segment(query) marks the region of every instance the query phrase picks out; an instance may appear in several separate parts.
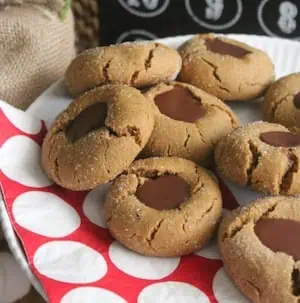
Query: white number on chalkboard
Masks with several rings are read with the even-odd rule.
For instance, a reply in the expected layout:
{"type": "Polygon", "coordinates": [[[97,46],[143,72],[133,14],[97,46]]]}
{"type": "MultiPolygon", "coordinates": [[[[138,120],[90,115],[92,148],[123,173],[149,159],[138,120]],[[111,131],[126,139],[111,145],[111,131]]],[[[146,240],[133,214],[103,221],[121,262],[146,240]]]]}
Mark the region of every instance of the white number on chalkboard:
{"type": "Polygon", "coordinates": [[[224,7],[224,3],[223,0],[205,0],[207,5],[205,12],[205,15],[206,19],[213,20],[217,21],[216,20],[220,19],[221,16],[223,12],[224,7]]]}
{"type": "Polygon", "coordinates": [[[150,10],[154,10],[158,7],[159,1],[160,0],[128,0],[127,3],[129,6],[133,7],[137,7],[137,8],[141,6],[141,2],[142,2],[146,9],[150,10]]]}
{"type": "Polygon", "coordinates": [[[294,32],[297,27],[297,23],[295,19],[295,18],[298,14],[298,10],[297,6],[293,3],[289,1],[285,1],[280,4],[279,9],[280,16],[277,23],[279,27],[283,33],[290,34],[294,32]]]}

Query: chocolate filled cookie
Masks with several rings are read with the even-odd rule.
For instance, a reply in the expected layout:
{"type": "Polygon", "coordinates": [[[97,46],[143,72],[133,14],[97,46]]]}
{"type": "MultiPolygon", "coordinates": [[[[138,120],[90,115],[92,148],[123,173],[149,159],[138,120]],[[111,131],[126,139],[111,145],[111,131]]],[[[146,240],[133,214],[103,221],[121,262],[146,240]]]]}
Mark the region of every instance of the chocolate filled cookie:
{"type": "Polygon", "coordinates": [[[218,223],[222,210],[222,203],[220,190],[214,178],[204,169],[185,159],[170,157],[164,158],[151,158],[134,162],[126,171],[114,181],[107,195],[104,208],[108,227],[113,237],[129,248],[144,255],[155,256],[178,256],[188,254],[202,247],[212,236],[218,223]]]}
{"type": "Polygon", "coordinates": [[[221,36],[217,36],[213,34],[202,34],[196,36],[181,46],[179,51],[182,57],[182,68],[179,77],[180,81],[186,82],[194,85],[226,101],[240,101],[253,99],[261,96],[274,80],[274,67],[268,55],[262,51],[240,42],[221,36]]]}
{"type": "Polygon", "coordinates": [[[239,128],[220,141],[215,152],[215,159],[218,169],[222,175],[241,185],[248,185],[256,190],[272,194],[295,195],[300,194],[300,172],[299,168],[300,152],[300,135],[292,133],[286,128],[278,124],[274,124],[260,121],[239,128]]]}
{"type": "Polygon", "coordinates": [[[152,110],[144,96],[136,89],[128,86],[116,85],[109,85],[97,88],[84,94],[77,99],[62,113],[58,116],[45,138],[42,149],[42,162],[44,170],[52,180],[63,187],[74,190],[88,190],[113,179],[131,164],[147,142],[151,134],[154,122],[152,110]]]}
{"type": "Polygon", "coordinates": [[[213,150],[216,143],[225,135],[229,133],[239,125],[238,121],[235,115],[230,108],[217,98],[197,88],[187,84],[176,82],[167,84],[161,83],[147,91],[145,95],[151,104],[155,115],[155,126],[152,134],[143,152],[147,156],[176,156],[188,159],[204,165],[209,165],[212,161],[213,150]]]}
{"type": "Polygon", "coordinates": [[[300,132],[300,73],[296,73],[284,77],[275,82],[269,89],[266,95],[265,94],[263,109],[264,119],[268,121],[273,122],[279,123],[287,127],[293,131],[300,132]]]}
{"type": "Polygon", "coordinates": [[[299,302],[300,289],[300,243],[299,239],[300,229],[300,198],[276,196],[258,200],[243,208],[237,209],[224,219],[219,230],[219,246],[226,271],[241,291],[254,303],[273,303],[277,302],[288,303],[295,303],[299,302]]]}
{"type": "Polygon", "coordinates": [[[149,42],[129,42],[121,44],[104,47],[100,47],[88,50],[83,52],[73,60],[67,70],[65,77],[65,81],[69,90],[72,95],[76,96],[88,90],[100,85],[107,84],[127,84],[138,88],[152,85],[162,81],[170,81],[175,79],[181,68],[181,58],[177,51],[159,43],[149,42]]]}

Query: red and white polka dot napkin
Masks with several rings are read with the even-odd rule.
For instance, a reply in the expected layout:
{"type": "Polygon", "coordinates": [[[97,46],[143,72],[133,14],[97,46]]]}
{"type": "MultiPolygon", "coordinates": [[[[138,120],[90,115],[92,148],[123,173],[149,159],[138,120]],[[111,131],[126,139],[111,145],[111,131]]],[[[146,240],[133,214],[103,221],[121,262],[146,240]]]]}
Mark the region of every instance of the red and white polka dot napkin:
{"type": "MultiPolygon", "coordinates": [[[[144,257],[128,250],[112,239],[108,231],[102,213],[103,202],[108,186],[102,186],[90,192],[73,192],[60,188],[47,179],[40,166],[41,144],[47,128],[43,122],[11,107],[4,103],[0,103],[0,180],[8,214],[15,230],[23,244],[31,268],[43,287],[50,303],[122,303],[126,302],[151,303],[181,303],[248,302],[233,285],[224,272],[223,265],[214,241],[202,250],[188,256],[173,258],[156,258],[144,257]]],[[[220,180],[226,206],[230,209],[235,208],[238,204],[228,187],[220,180]]]]}

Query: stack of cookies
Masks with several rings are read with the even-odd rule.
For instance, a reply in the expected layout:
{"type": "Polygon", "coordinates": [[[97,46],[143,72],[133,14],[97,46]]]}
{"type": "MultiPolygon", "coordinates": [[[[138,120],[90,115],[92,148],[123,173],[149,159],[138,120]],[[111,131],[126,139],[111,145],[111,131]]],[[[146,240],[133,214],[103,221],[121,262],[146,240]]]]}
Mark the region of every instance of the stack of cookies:
{"type": "MultiPolygon", "coordinates": [[[[188,254],[203,247],[215,233],[221,219],[222,207],[221,193],[215,176],[208,170],[215,165],[223,176],[243,186],[251,186],[256,190],[275,195],[300,195],[300,135],[294,132],[300,130],[300,75],[293,75],[275,82],[274,67],[268,55],[262,51],[240,42],[212,34],[196,36],[182,45],[177,51],[155,42],[136,42],[97,48],[86,51],[73,60],[66,73],[65,80],[70,93],[75,99],[64,112],[58,116],[44,140],[42,152],[42,165],[48,176],[62,187],[73,190],[89,190],[106,183],[112,182],[105,202],[105,217],[112,236],[130,249],[147,256],[178,256],[188,254]],[[237,117],[225,102],[234,101],[249,102],[266,94],[263,111],[268,122],[258,122],[240,127],[237,117]]],[[[300,223],[300,199],[278,196],[255,202],[244,209],[239,209],[224,219],[219,230],[219,244],[227,271],[240,289],[254,302],[297,302],[300,288],[300,268],[297,264],[299,253],[294,246],[283,241],[272,242],[275,230],[287,232],[286,239],[294,240],[295,231],[300,223]],[[266,289],[265,284],[271,280],[273,289],[266,289]],[[280,284],[284,274],[287,282],[280,284]]]]}

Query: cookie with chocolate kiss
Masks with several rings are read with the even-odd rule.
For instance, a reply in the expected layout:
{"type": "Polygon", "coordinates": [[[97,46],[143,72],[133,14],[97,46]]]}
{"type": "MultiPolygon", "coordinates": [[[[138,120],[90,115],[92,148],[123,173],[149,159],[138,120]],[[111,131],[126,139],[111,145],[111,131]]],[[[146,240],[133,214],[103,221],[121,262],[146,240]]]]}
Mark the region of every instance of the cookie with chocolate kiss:
{"type": "Polygon", "coordinates": [[[217,98],[191,85],[178,82],[173,82],[169,83],[161,83],[147,91],[144,95],[149,101],[153,109],[155,117],[155,126],[152,134],[143,152],[144,156],[175,156],[188,159],[205,166],[209,165],[212,161],[213,150],[217,142],[225,135],[233,131],[239,124],[238,119],[230,108],[217,98]]]}
{"type": "Polygon", "coordinates": [[[151,107],[143,95],[136,89],[128,86],[118,85],[108,85],[99,87],[84,94],[71,103],[68,108],[57,117],[46,136],[42,148],[42,165],[49,178],[63,187],[73,190],[88,190],[112,180],[132,163],[143,148],[151,135],[154,123],[153,113],[151,107]]]}
{"type": "Polygon", "coordinates": [[[250,186],[254,189],[262,192],[276,195],[280,194],[285,195],[296,195],[300,194],[300,171],[299,167],[300,155],[300,134],[296,134],[291,132],[282,125],[259,121],[239,128],[222,139],[217,146],[215,153],[215,159],[219,172],[225,177],[243,186],[250,186]]]}
{"type": "Polygon", "coordinates": [[[263,111],[264,119],[270,122],[275,122],[283,125],[287,127],[291,130],[300,133],[300,73],[295,73],[281,78],[271,85],[264,98],[263,111]]]}
{"type": "Polygon", "coordinates": [[[204,246],[212,236],[218,224],[222,209],[222,198],[217,182],[210,173],[188,160],[172,157],[150,158],[136,161],[120,176],[112,184],[107,195],[104,207],[106,221],[112,236],[130,249],[143,255],[164,257],[185,255],[197,250],[204,246]]]}
{"type": "Polygon", "coordinates": [[[275,196],[257,200],[244,207],[235,210],[229,215],[224,218],[220,226],[218,237],[219,247],[226,271],[236,285],[252,302],[257,303],[263,302],[267,303],[280,302],[296,303],[299,302],[300,289],[300,243],[299,239],[300,229],[300,198],[296,197],[275,196]]]}
{"type": "Polygon", "coordinates": [[[178,80],[189,83],[206,91],[226,101],[242,101],[254,99],[262,95],[274,80],[274,67],[272,61],[266,53],[260,50],[238,41],[230,39],[225,36],[219,36],[211,33],[197,35],[182,45],[179,49],[182,59],[182,67],[178,80]]]}
{"type": "Polygon", "coordinates": [[[65,75],[65,81],[71,95],[77,96],[97,86],[105,84],[124,84],[139,88],[153,85],[161,81],[171,81],[176,78],[180,70],[182,61],[180,56],[177,51],[162,44],[153,42],[127,42],[125,43],[86,50],[76,57],[70,64],[65,75]]]}

